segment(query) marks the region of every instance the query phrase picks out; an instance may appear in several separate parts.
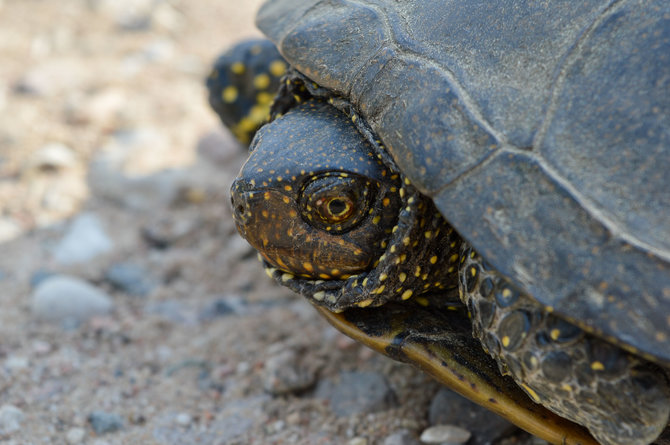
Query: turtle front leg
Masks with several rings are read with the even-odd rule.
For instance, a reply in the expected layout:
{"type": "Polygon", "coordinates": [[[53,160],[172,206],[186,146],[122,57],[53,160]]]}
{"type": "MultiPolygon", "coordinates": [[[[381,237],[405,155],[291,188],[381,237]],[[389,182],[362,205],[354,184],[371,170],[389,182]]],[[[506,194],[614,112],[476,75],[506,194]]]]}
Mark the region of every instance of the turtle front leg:
{"type": "Polygon", "coordinates": [[[468,308],[472,321],[474,336],[480,340],[484,348],[497,362],[502,373],[511,375],[520,387],[534,400],[560,415],[587,427],[596,439],[605,445],[645,445],[654,441],[667,425],[670,412],[670,387],[666,375],[661,368],[610,343],[553,314],[530,297],[520,292],[516,286],[492,269],[464,242],[459,273],[459,285],[461,298],[468,308]]]}

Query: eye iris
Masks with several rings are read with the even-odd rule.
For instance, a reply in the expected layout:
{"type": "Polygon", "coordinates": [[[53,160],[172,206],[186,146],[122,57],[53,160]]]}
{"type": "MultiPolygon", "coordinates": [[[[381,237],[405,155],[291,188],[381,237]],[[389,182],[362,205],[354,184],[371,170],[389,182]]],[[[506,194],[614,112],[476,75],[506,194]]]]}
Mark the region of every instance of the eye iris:
{"type": "Polygon", "coordinates": [[[338,217],[343,217],[350,209],[351,205],[344,200],[340,198],[336,198],[329,201],[328,206],[328,210],[331,215],[338,217]]]}

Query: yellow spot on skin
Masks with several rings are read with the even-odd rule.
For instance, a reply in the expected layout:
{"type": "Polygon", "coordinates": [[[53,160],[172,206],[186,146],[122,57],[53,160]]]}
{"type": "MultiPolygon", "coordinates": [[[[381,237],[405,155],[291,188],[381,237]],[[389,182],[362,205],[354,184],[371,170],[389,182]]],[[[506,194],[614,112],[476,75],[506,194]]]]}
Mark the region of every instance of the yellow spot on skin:
{"type": "Polygon", "coordinates": [[[267,92],[261,92],[257,94],[256,98],[256,102],[259,104],[264,105],[268,105],[272,102],[273,98],[273,95],[267,92]]]}
{"type": "Polygon", "coordinates": [[[390,203],[390,199],[388,198],[384,198],[382,201],[383,206],[385,207],[389,205],[390,203]]]}
{"type": "Polygon", "coordinates": [[[384,291],[385,287],[385,285],[383,285],[375,289],[373,293],[376,294],[380,294],[384,291]]]}
{"type": "Polygon", "coordinates": [[[364,287],[367,286],[368,280],[368,278],[365,278],[362,283],[362,284],[364,287]]]}
{"type": "Polygon", "coordinates": [[[550,333],[550,337],[554,340],[556,340],[559,338],[560,334],[560,330],[558,329],[552,329],[550,333]]]}
{"type": "Polygon", "coordinates": [[[569,384],[565,383],[560,387],[565,391],[570,392],[572,391],[572,387],[569,384]]]}
{"type": "Polygon", "coordinates": [[[378,224],[382,218],[378,215],[374,217],[372,221],[373,224],[378,224]]]}
{"type": "Polygon", "coordinates": [[[391,253],[395,253],[396,249],[396,245],[392,245],[390,249],[391,253]]]}
{"type": "Polygon", "coordinates": [[[285,185],[284,188],[287,191],[291,191],[292,189],[293,188],[289,185],[285,185]]]}
{"type": "Polygon", "coordinates": [[[231,71],[235,74],[240,75],[244,73],[245,71],[245,66],[240,62],[234,62],[231,67],[231,71]]]}
{"type": "Polygon", "coordinates": [[[262,210],[262,212],[261,213],[264,218],[268,218],[269,216],[269,214],[267,210],[262,210]]]}
{"type": "Polygon", "coordinates": [[[425,237],[425,238],[430,239],[432,237],[432,233],[431,231],[427,231],[424,233],[425,237]]]}
{"type": "Polygon", "coordinates": [[[313,298],[318,301],[322,301],[323,300],[325,296],[325,292],[324,291],[320,291],[313,294],[313,298]]]}
{"type": "Polygon", "coordinates": [[[540,399],[537,393],[527,385],[525,383],[521,383],[521,385],[532,399],[537,403],[540,403],[540,399]]]}
{"type": "Polygon", "coordinates": [[[294,279],[294,275],[286,273],[282,274],[282,282],[286,282],[290,280],[294,279]]]}
{"type": "Polygon", "coordinates": [[[405,281],[407,277],[406,273],[402,272],[399,275],[399,279],[401,283],[405,281]]]}
{"type": "Polygon", "coordinates": [[[275,77],[279,77],[283,75],[285,73],[286,69],[286,65],[283,61],[279,60],[275,60],[270,64],[269,69],[270,73],[275,77]]]}
{"type": "Polygon", "coordinates": [[[284,203],[288,204],[290,203],[290,199],[288,197],[284,196],[282,199],[284,203]]]}
{"type": "Polygon", "coordinates": [[[452,263],[456,262],[458,259],[458,254],[454,254],[449,258],[449,262],[452,263]]]}
{"type": "Polygon", "coordinates": [[[313,272],[314,270],[313,266],[312,264],[308,262],[304,262],[302,265],[304,269],[308,271],[309,272],[313,272]]]}
{"type": "Polygon", "coordinates": [[[408,178],[406,178],[405,177],[404,182],[406,185],[410,185],[410,182],[408,178]]]}
{"type": "Polygon", "coordinates": [[[400,260],[400,262],[404,263],[407,257],[407,255],[405,254],[401,254],[399,258],[400,260]]]}
{"type": "Polygon", "coordinates": [[[419,304],[425,307],[429,305],[429,301],[425,298],[421,297],[417,297],[415,301],[419,304]]]}
{"type": "Polygon", "coordinates": [[[259,90],[263,90],[268,88],[270,84],[270,78],[267,74],[263,73],[256,75],[253,81],[253,84],[255,88],[259,90]]]}
{"type": "Polygon", "coordinates": [[[402,242],[406,246],[408,246],[410,242],[410,238],[409,237],[405,237],[402,242]]]}
{"type": "Polygon", "coordinates": [[[291,218],[295,218],[297,216],[297,212],[295,210],[291,210],[289,211],[289,215],[291,218]]]}
{"type": "Polygon", "coordinates": [[[470,270],[472,277],[475,277],[477,273],[477,271],[474,267],[470,269],[470,270]]]}
{"type": "Polygon", "coordinates": [[[415,277],[419,277],[421,274],[421,267],[419,266],[417,266],[414,274],[415,277]]]}
{"type": "Polygon", "coordinates": [[[429,260],[431,264],[435,264],[436,263],[438,258],[436,257],[438,256],[432,256],[429,260]]]}
{"type": "Polygon", "coordinates": [[[225,103],[233,103],[237,98],[239,93],[238,92],[237,88],[233,86],[228,86],[223,90],[222,94],[222,98],[225,103]]]}
{"type": "Polygon", "coordinates": [[[265,268],[265,273],[271,278],[273,278],[273,272],[277,270],[273,268],[265,268]]]}
{"type": "Polygon", "coordinates": [[[371,299],[367,299],[357,303],[357,306],[363,308],[364,308],[370,305],[374,301],[371,299]]]}
{"type": "Polygon", "coordinates": [[[379,278],[380,281],[382,281],[386,280],[388,276],[387,275],[386,273],[382,273],[379,278]]]}
{"type": "Polygon", "coordinates": [[[319,277],[325,279],[329,279],[331,278],[328,274],[322,273],[321,274],[320,272],[319,277]]]}
{"type": "Polygon", "coordinates": [[[605,369],[603,364],[602,363],[598,361],[595,361],[591,363],[591,369],[595,371],[602,371],[605,369]]]}
{"type": "Polygon", "coordinates": [[[271,194],[269,192],[265,192],[264,195],[264,199],[266,200],[270,200],[271,198],[271,194]]]}
{"type": "Polygon", "coordinates": [[[509,298],[512,294],[511,290],[508,288],[504,288],[502,292],[502,296],[505,298],[509,298]]]}
{"type": "Polygon", "coordinates": [[[502,343],[503,347],[507,348],[508,347],[510,343],[510,339],[509,336],[503,336],[502,339],[502,343]]]}
{"type": "Polygon", "coordinates": [[[402,294],[401,298],[402,300],[406,300],[410,298],[412,296],[413,292],[412,290],[407,290],[402,294]]]}

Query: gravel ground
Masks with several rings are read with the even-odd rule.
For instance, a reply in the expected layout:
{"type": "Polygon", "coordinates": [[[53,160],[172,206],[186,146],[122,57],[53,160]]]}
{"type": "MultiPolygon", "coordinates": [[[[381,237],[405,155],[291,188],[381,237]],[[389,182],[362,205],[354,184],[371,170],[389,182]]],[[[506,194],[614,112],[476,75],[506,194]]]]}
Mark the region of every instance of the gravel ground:
{"type": "Polygon", "coordinates": [[[542,443],[520,433],[505,422],[465,402],[413,368],[379,356],[336,332],[317,316],[308,303],[271,282],[262,271],[254,252],[237,236],[229,211],[228,187],[244,159],[244,151],[219,124],[206,105],[203,80],[218,52],[240,38],[257,35],[252,23],[259,1],[151,0],[0,0],[0,211],[0,442],[10,444],[294,444],[407,445],[421,443],[542,443]]]}

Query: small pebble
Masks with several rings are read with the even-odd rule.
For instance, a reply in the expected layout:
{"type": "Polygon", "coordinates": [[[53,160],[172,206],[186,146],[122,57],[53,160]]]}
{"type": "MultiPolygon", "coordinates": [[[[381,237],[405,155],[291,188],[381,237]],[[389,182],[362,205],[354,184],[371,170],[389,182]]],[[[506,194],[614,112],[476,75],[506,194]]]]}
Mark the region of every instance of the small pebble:
{"type": "Polygon", "coordinates": [[[191,424],[192,420],[192,418],[190,414],[186,413],[179,413],[175,418],[176,423],[182,426],[187,426],[191,424]]]}
{"type": "Polygon", "coordinates": [[[24,414],[22,410],[12,405],[7,404],[0,407],[0,436],[10,434],[21,430],[21,423],[24,418],[24,414]]]}
{"type": "Polygon", "coordinates": [[[366,445],[368,444],[368,440],[366,438],[362,437],[356,437],[349,440],[348,445],[366,445]]]}
{"type": "Polygon", "coordinates": [[[131,263],[117,263],[108,268],[105,273],[105,279],[116,288],[130,295],[142,297],[148,296],[157,284],[150,278],[145,270],[138,266],[131,263]]]}
{"type": "Polygon", "coordinates": [[[500,439],[514,433],[518,428],[498,415],[446,388],[441,388],[434,397],[430,404],[428,417],[430,425],[450,424],[458,426],[472,432],[473,436],[469,442],[470,445],[489,445],[496,442],[500,439]]]}
{"type": "Polygon", "coordinates": [[[117,431],[123,428],[124,424],[123,418],[119,414],[100,411],[94,411],[88,416],[88,420],[95,432],[99,435],[117,431]]]}
{"type": "Polygon", "coordinates": [[[68,430],[66,434],[66,440],[68,444],[73,445],[77,445],[83,442],[86,436],[86,430],[82,428],[74,427],[68,430]]]}
{"type": "Polygon", "coordinates": [[[298,353],[293,349],[287,349],[271,356],[266,360],[263,375],[263,384],[265,390],[274,395],[280,395],[300,392],[312,386],[315,382],[316,378],[316,374],[307,369],[300,363],[298,353]]]}
{"type": "Polygon", "coordinates": [[[70,147],[58,142],[52,142],[42,147],[32,155],[28,162],[28,168],[32,170],[47,171],[58,171],[74,167],[77,163],[77,157],[70,147]]]}
{"type": "Polygon", "coordinates": [[[70,264],[79,263],[91,260],[101,254],[111,251],[113,247],[113,242],[106,233],[101,222],[97,216],[89,213],[83,213],[74,219],[71,223],[65,235],[57,245],[54,251],[54,257],[59,263],[66,264],[70,264]]]}
{"type": "Polygon", "coordinates": [[[112,299],[105,293],[96,287],[84,281],[74,277],[63,275],[55,275],[44,280],[33,290],[31,306],[32,312],[37,318],[53,321],[68,322],[82,322],[94,316],[107,314],[112,310],[113,304],[112,299]]]}
{"type": "Polygon", "coordinates": [[[464,444],[471,438],[471,433],[465,429],[452,425],[435,425],[424,430],[420,437],[421,442],[428,444],[442,444],[457,445],[464,444]]]}
{"type": "Polygon", "coordinates": [[[23,233],[23,230],[18,222],[11,218],[2,216],[0,219],[0,243],[6,242],[18,237],[23,233]]]}

